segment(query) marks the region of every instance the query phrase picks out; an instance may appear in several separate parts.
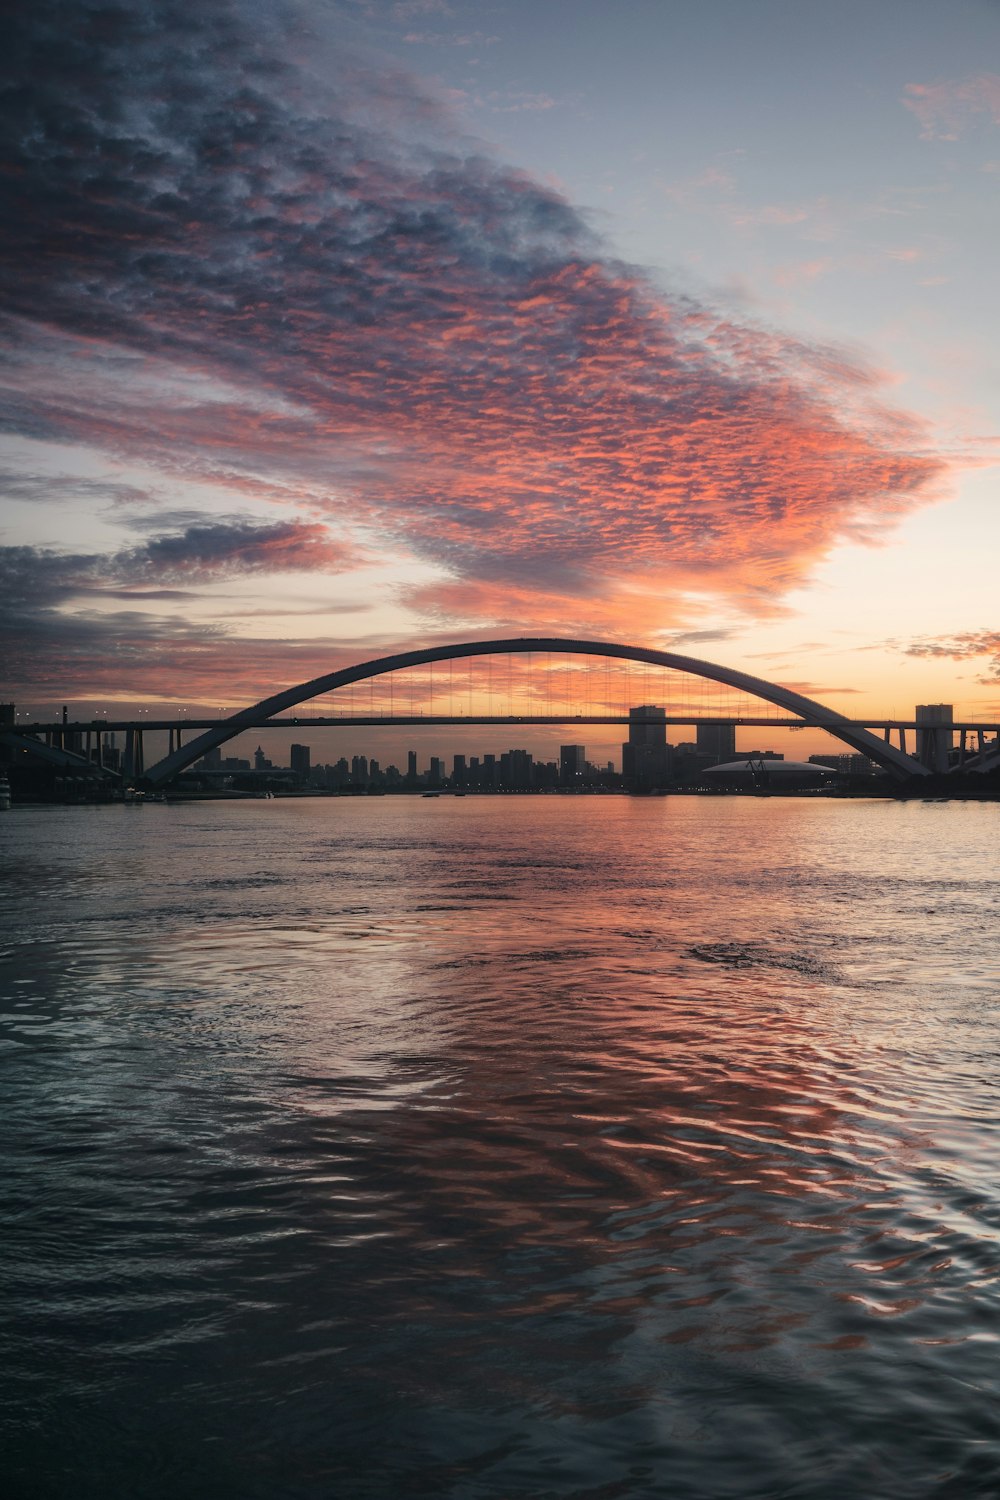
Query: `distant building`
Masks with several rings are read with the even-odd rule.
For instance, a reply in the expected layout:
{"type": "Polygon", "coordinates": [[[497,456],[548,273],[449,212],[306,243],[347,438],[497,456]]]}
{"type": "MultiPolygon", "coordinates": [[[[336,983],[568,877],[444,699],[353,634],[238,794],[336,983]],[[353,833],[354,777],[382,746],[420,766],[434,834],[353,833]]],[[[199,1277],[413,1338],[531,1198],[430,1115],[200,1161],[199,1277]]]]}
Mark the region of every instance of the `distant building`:
{"type": "Polygon", "coordinates": [[[698,754],[704,756],[709,764],[716,764],[732,761],[736,755],[735,739],[736,735],[735,725],[706,725],[697,725],[696,732],[696,750],[698,754]]]}
{"type": "Polygon", "coordinates": [[[853,776],[877,774],[878,768],[870,758],[859,753],[848,753],[809,756],[809,763],[835,770],[840,774],[853,776]]]}
{"type": "Polygon", "coordinates": [[[666,740],[666,709],[655,705],[645,705],[629,709],[629,739],[622,747],[622,771],[625,779],[635,785],[654,786],[662,784],[666,779],[669,767],[668,752],[666,740]]]}
{"type": "Polygon", "coordinates": [[[526,791],[533,785],[533,756],[524,749],[511,749],[500,756],[500,783],[506,790],[526,791]]]}
{"type": "Polygon", "coordinates": [[[309,780],[311,765],[311,750],[309,745],[292,744],[290,748],[290,769],[303,780],[309,780]]]}
{"type": "Polygon", "coordinates": [[[454,787],[465,787],[467,779],[467,767],[465,754],[455,754],[453,755],[452,783],[454,787]]]}
{"type": "Polygon", "coordinates": [[[441,785],[444,779],[444,760],[440,757],[431,757],[428,778],[428,785],[438,787],[441,785]]]}
{"type": "Polygon", "coordinates": [[[834,782],[836,772],[822,764],[789,761],[772,753],[759,754],[755,753],[751,756],[741,757],[735,761],[706,769],[701,774],[704,783],[734,790],[765,789],[778,791],[811,788],[834,782]]]}
{"type": "Polygon", "coordinates": [[[417,758],[417,752],[413,750],[408,751],[406,780],[408,784],[412,785],[416,783],[418,775],[417,758]]]}
{"type": "Polygon", "coordinates": [[[580,784],[584,778],[586,767],[586,750],[584,745],[561,745],[560,750],[559,773],[561,782],[567,785],[580,784]]]}
{"type": "Polygon", "coordinates": [[[269,770],[273,768],[271,761],[265,757],[262,747],[258,745],[254,753],[254,770],[261,771],[269,770]]]}

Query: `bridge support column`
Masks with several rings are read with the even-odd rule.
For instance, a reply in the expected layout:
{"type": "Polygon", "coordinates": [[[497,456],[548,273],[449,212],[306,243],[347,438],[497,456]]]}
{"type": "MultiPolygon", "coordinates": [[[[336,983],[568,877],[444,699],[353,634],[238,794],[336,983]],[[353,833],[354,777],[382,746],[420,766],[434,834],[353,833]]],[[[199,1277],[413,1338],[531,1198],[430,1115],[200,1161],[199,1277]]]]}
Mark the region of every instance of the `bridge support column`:
{"type": "Polygon", "coordinates": [[[143,775],[144,767],[143,744],[143,732],[141,728],[135,727],[129,727],[126,731],[126,739],[123,764],[122,768],[123,776],[126,781],[133,780],[143,775]]]}

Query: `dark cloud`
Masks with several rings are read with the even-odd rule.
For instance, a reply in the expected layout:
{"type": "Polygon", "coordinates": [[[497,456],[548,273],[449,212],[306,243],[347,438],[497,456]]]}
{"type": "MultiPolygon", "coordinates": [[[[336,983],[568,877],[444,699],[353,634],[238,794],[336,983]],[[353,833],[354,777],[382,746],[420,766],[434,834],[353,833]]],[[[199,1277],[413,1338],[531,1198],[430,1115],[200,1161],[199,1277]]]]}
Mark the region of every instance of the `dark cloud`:
{"type": "Polygon", "coordinates": [[[0,498],[35,504],[53,502],[82,502],[89,506],[103,501],[116,505],[132,505],[146,503],[150,498],[151,491],[132,485],[110,480],[89,479],[79,476],[33,473],[6,468],[0,470],[0,498]]]}
{"type": "Polygon", "coordinates": [[[663,640],[663,648],[672,650],[682,646],[723,641],[731,639],[735,633],[732,629],[720,628],[707,628],[698,630],[672,632],[663,640]]]}
{"type": "MultiPolygon", "coordinates": [[[[670,623],[669,589],[712,589],[766,612],[839,536],[865,534],[911,503],[938,470],[908,422],[877,407],[871,375],[836,354],[730,321],[680,295],[665,299],[640,275],[610,258],[569,203],[521,173],[443,139],[429,102],[398,70],[382,77],[342,53],[321,88],[307,24],[303,6],[179,0],[37,0],[11,17],[4,43],[1,298],[11,336],[6,409],[12,431],[88,443],[159,465],[176,477],[207,479],[321,505],[441,564],[455,577],[426,607],[500,618],[514,610],[579,618],[601,596],[626,608],[637,578],[661,599],[657,627],[670,623]]],[[[207,522],[122,555],[140,577],[211,577],[240,553],[207,522]]],[[[323,542],[287,541],[320,562],[323,542]]],[[[280,567],[284,546],[276,537],[267,554],[280,567]]]]}
{"type": "Polygon", "coordinates": [[[288,522],[271,525],[213,523],[188,526],[182,533],[156,536],[136,547],[109,554],[83,554],[29,546],[0,547],[0,611],[37,610],[91,594],[121,595],[123,589],[137,590],[136,597],[189,597],[187,591],[142,588],[153,580],[188,582],[238,577],[251,574],[299,571],[336,571],[350,561],[354,555],[330,538],[326,528],[316,523],[288,522]]]}
{"type": "MultiPolygon", "coordinates": [[[[179,683],[211,687],[213,673],[222,673],[234,694],[270,656],[279,655],[293,671],[298,649],[294,642],[273,643],[271,651],[243,659],[242,648],[218,625],[193,624],[185,615],[156,616],[140,606],[153,602],[178,604],[198,597],[192,590],[161,585],[172,580],[203,582],[282,572],[335,571],[352,557],[319,524],[296,522],[262,525],[238,522],[193,525],[176,534],[155,536],[137,547],[106,554],[73,553],[29,546],[0,547],[0,656],[5,662],[5,691],[33,694],[49,688],[65,694],[70,684],[86,680],[97,690],[129,692],[176,691],[179,683]],[[140,607],[114,611],[98,606],[115,599],[140,607]]],[[[320,642],[300,653],[311,662],[324,650],[320,642]]]]}

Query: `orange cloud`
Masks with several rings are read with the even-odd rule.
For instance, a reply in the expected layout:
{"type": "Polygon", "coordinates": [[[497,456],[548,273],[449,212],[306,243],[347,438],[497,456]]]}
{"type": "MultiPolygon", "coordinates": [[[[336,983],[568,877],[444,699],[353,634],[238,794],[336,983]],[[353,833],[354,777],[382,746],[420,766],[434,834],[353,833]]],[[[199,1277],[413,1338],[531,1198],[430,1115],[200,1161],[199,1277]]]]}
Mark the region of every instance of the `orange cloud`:
{"type": "MultiPolygon", "coordinates": [[[[878,405],[876,376],[838,353],[724,317],[678,292],[666,295],[612,257],[566,200],[521,172],[467,153],[460,142],[422,146],[411,137],[427,98],[395,69],[387,71],[407,133],[372,126],[371,99],[391,90],[349,65],[325,94],[285,57],[277,20],[267,21],[270,70],[261,70],[258,11],[135,6],[107,36],[90,33],[73,0],[55,0],[19,13],[16,50],[27,84],[12,95],[1,291],[11,351],[5,390],[12,428],[32,437],[81,443],[191,479],[276,499],[434,563],[448,581],[412,597],[437,618],[589,621],[628,635],[684,623],[686,595],[701,592],[767,614],[839,537],[878,530],[925,497],[942,470],[915,423],[878,405]]],[[[287,547],[322,563],[323,537],[298,535],[287,547]]],[[[206,562],[190,547],[172,577],[204,577],[206,562]]],[[[282,542],[253,549],[262,566],[289,565],[282,542]]]]}

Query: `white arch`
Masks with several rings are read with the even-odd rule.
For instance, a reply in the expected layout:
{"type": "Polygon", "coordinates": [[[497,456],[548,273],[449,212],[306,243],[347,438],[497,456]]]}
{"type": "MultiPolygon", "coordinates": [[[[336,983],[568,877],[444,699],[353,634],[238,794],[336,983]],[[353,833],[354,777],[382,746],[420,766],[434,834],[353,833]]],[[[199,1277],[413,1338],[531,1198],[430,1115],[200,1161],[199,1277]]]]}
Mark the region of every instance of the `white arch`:
{"type": "Polygon", "coordinates": [[[801,717],[805,724],[822,728],[901,779],[931,774],[918,760],[895,748],[836,711],[781,686],[723,666],[687,656],[644,647],[597,641],[539,637],[467,642],[409,651],[357,664],[288,688],[240,711],[155,764],[146,774],[148,784],[159,786],[209,752],[245,730],[257,728],[285,709],[349,684],[413,666],[468,657],[510,653],[551,652],[607,657],[642,662],[713,680],[747,692],[801,717]]]}

